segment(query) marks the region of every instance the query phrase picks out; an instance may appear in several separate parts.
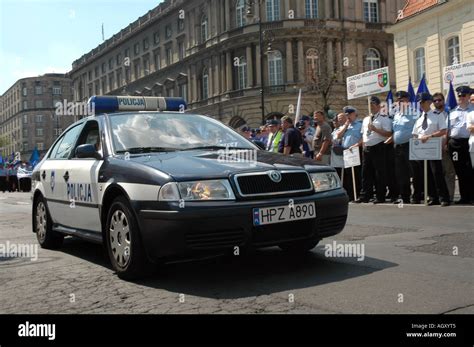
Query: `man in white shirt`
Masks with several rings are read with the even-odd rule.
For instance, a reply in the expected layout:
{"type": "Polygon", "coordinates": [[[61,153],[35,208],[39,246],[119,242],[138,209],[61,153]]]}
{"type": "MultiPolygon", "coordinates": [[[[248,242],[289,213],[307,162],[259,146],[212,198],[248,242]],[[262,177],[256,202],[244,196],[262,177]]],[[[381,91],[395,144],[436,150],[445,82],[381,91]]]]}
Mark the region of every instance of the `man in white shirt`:
{"type": "Polygon", "coordinates": [[[468,204],[474,201],[474,178],[472,172],[472,167],[471,158],[469,152],[469,143],[470,131],[468,130],[467,123],[468,114],[474,111],[474,107],[470,102],[471,89],[467,86],[461,86],[456,89],[458,100],[458,105],[450,114],[450,125],[448,147],[458,179],[461,198],[456,204],[468,204]]]}
{"type": "MultiPolygon", "coordinates": [[[[421,93],[417,95],[417,100],[420,104],[422,113],[415,124],[412,133],[414,137],[419,139],[423,143],[427,142],[430,138],[437,137],[443,137],[446,133],[446,120],[443,115],[432,111],[431,106],[433,98],[429,93],[421,93]]],[[[450,206],[450,198],[443,172],[442,160],[431,160],[429,163],[429,174],[433,179],[428,178],[430,200],[429,205],[440,205],[441,198],[441,206],[450,206]]],[[[418,165],[414,165],[414,175],[417,177],[423,176],[423,162],[418,162],[418,165]]],[[[415,192],[421,192],[422,187],[416,185],[415,192]]],[[[422,184],[423,180],[417,179],[417,185],[422,184]]]]}
{"type": "Polygon", "coordinates": [[[384,203],[386,198],[386,177],[385,142],[392,134],[392,122],[388,115],[381,114],[381,102],[379,98],[374,96],[370,100],[370,105],[372,116],[366,117],[363,121],[361,132],[363,136],[358,146],[363,145],[362,180],[362,188],[359,199],[354,202],[361,203],[361,202],[368,203],[373,196],[374,182],[376,186],[376,198],[374,203],[384,203]]]}

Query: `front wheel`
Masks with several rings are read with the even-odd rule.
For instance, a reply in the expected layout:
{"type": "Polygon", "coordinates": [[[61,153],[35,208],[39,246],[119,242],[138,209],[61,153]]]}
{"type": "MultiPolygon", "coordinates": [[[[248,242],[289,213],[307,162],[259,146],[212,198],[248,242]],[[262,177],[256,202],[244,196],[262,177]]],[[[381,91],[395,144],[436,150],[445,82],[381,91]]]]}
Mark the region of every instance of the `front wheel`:
{"type": "Polygon", "coordinates": [[[119,197],[114,200],[108,212],[106,227],[106,243],[107,249],[113,268],[119,277],[126,280],[132,280],[141,278],[148,273],[151,265],[146,257],[145,251],[141,239],[138,225],[129,203],[124,197],[119,197]]]}
{"type": "Polygon", "coordinates": [[[47,205],[43,197],[39,196],[35,201],[33,207],[33,229],[36,234],[38,242],[42,248],[49,249],[57,249],[61,247],[64,239],[64,235],[56,232],[52,229],[52,221],[48,210],[47,205]]]}
{"type": "Polygon", "coordinates": [[[294,241],[281,244],[279,246],[283,251],[288,252],[293,254],[297,254],[304,253],[308,252],[318,245],[318,244],[320,240],[297,240],[299,241],[294,241]]]}

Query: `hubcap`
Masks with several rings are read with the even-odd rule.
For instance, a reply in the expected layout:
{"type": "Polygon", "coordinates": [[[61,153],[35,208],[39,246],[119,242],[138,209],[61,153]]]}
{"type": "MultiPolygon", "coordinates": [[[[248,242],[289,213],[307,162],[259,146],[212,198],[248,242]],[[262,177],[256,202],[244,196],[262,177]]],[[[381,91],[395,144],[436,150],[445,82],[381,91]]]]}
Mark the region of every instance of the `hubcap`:
{"type": "Polygon", "coordinates": [[[112,216],[110,223],[110,229],[109,229],[111,249],[115,260],[120,267],[126,267],[130,259],[130,248],[131,244],[129,224],[128,220],[123,211],[117,209],[112,216]]]}
{"type": "Polygon", "coordinates": [[[39,239],[42,243],[44,241],[46,236],[47,222],[47,217],[46,208],[43,202],[39,202],[36,209],[36,232],[39,239]]]}

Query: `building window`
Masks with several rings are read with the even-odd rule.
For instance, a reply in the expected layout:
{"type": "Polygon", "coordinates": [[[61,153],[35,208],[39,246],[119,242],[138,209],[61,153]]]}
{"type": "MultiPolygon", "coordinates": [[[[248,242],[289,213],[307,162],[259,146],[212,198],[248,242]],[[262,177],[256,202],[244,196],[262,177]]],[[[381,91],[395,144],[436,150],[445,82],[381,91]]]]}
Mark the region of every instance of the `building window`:
{"type": "Polygon", "coordinates": [[[99,76],[99,68],[97,65],[95,68],[95,78],[98,78],[99,76]]]}
{"type": "Polygon", "coordinates": [[[267,21],[275,21],[280,19],[280,0],[267,0],[266,3],[266,11],[267,21]]]}
{"type": "Polygon", "coordinates": [[[416,49],[414,54],[415,56],[415,72],[416,82],[420,82],[422,78],[425,73],[425,49],[423,48],[419,48],[417,49],[416,49]]]}
{"type": "Polygon", "coordinates": [[[168,66],[172,64],[172,50],[169,46],[169,48],[166,48],[166,65],[168,66]]]}
{"type": "Polygon", "coordinates": [[[106,64],[104,61],[101,66],[101,70],[102,74],[105,74],[106,70],[106,64]]]}
{"type": "Polygon", "coordinates": [[[27,89],[28,88],[24,87],[22,89],[22,94],[23,96],[27,96],[27,89]]]}
{"type": "Polygon", "coordinates": [[[241,27],[245,25],[246,25],[246,21],[245,14],[246,16],[245,4],[245,0],[238,0],[236,4],[236,23],[237,27],[241,27]]]}
{"type": "Polygon", "coordinates": [[[116,75],[117,87],[123,86],[122,85],[122,70],[121,68],[116,71],[116,75]]]}
{"type": "Polygon", "coordinates": [[[114,77],[113,73],[109,75],[109,86],[110,90],[116,89],[115,88],[115,84],[114,77]]]}
{"type": "Polygon", "coordinates": [[[202,81],[201,86],[202,88],[201,99],[204,100],[208,99],[209,95],[209,77],[207,68],[205,68],[202,73],[202,81]]]}
{"type": "Polygon", "coordinates": [[[124,56],[127,58],[131,57],[130,56],[130,50],[128,47],[126,50],[125,48],[124,56]]]}
{"type": "Polygon", "coordinates": [[[364,18],[366,22],[378,22],[378,0],[364,0],[364,18]]]}
{"type": "Polygon", "coordinates": [[[88,81],[90,82],[92,79],[92,72],[90,69],[88,72],[88,81]]]}
{"type": "Polygon", "coordinates": [[[179,18],[178,21],[178,31],[183,31],[185,27],[185,23],[184,19],[179,18]]]}
{"type": "Polygon", "coordinates": [[[36,131],[36,136],[39,137],[43,136],[43,128],[37,128],[36,131]]]}
{"type": "Polygon", "coordinates": [[[41,151],[42,150],[44,150],[44,143],[40,142],[38,143],[37,144],[37,149],[41,151]]]}
{"type": "Polygon", "coordinates": [[[35,118],[35,122],[38,123],[42,123],[43,121],[43,115],[36,115],[35,118]]]}
{"type": "Polygon", "coordinates": [[[166,39],[170,39],[172,35],[172,29],[171,25],[167,25],[165,28],[165,35],[166,39]]]}
{"type": "Polygon", "coordinates": [[[37,95],[41,95],[43,92],[42,86],[40,85],[36,85],[35,88],[35,94],[37,95]]]}
{"type": "Polygon", "coordinates": [[[139,78],[140,78],[141,72],[140,61],[138,60],[137,59],[134,63],[134,78],[135,80],[139,78]]]}
{"type": "Polygon", "coordinates": [[[24,129],[23,130],[23,137],[26,138],[28,137],[28,129],[26,128],[24,129]]]}
{"type": "Polygon", "coordinates": [[[143,64],[144,70],[144,74],[147,75],[150,73],[150,64],[149,57],[147,54],[147,56],[143,58],[143,64]]]}
{"type": "Polygon", "coordinates": [[[35,107],[38,108],[43,108],[43,101],[41,100],[36,100],[35,103],[35,107]]]}
{"type": "Polygon", "coordinates": [[[122,56],[119,52],[119,54],[117,54],[116,59],[116,66],[119,67],[122,65],[122,56]]]}
{"type": "Polygon", "coordinates": [[[62,128],[54,128],[54,135],[57,136],[61,135],[62,133],[62,128]]]}
{"type": "Polygon", "coordinates": [[[305,0],[305,10],[306,18],[318,18],[318,0],[305,0]]]}
{"type": "Polygon", "coordinates": [[[460,58],[460,50],[459,37],[455,36],[447,40],[447,56],[448,58],[447,65],[453,65],[461,63],[460,58]]]}
{"type": "Polygon", "coordinates": [[[28,103],[25,99],[23,102],[23,110],[27,110],[28,108],[28,103]]]}
{"type": "Polygon", "coordinates": [[[148,38],[145,38],[143,41],[143,49],[144,51],[148,50],[149,46],[149,42],[148,38]]]}
{"type": "Polygon", "coordinates": [[[245,57],[240,57],[239,59],[238,72],[238,86],[237,84],[238,90],[245,89],[247,86],[247,63],[245,57]]]}
{"type": "Polygon", "coordinates": [[[28,122],[28,115],[24,114],[26,115],[23,115],[23,124],[27,124],[28,122]]]}
{"type": "Polygon", "coordinates": [[[269,85],[274,86],[283,84],[282,58],[282,55],[280,51],[274,51],[267,55],[269,60],[268,62],[269,76],[269,85]]]}
{"type": "Polygon", "coordinates": [[[157,71],[161,69],[161,60],[160,55],[159,53],[155,53],[154,56],[154,63],[155,71],[157,71]]]}
{"type": "Polygon", "coordinates": [[[203,43],[207,41],[209,35],[208,30],[208,19],[206,15],[203,15],[201,19],[201,43],[203,43]]]}
{"type": "Polygon", "coordinates": [[[306,54],[306,78],[308,82],[317,82],[317,80],[320,70],[320,65],[319,67],[320,62],[318,54],[316,50],[314,49],[309,49],[306,54]]]}
{"type": "Polygon", "coordinates": [[[131,73],[129,68],[126,68],[125,71],[125,82],[128,83],[130,82],[131,77],[131,73]]]}
{"type": "Polygon", "coordinates": [[[53,87],[52,91],[53,95],[61,95],[62,93],[61,87],[56,86],[54,87],[53,87]]]}
{"type": "Polygon", "coordinates": [[[178,48],[179,60],[180,60],[184,59],[185,55],[185,47],[183,42],[179,42],[178,44],[178,48]]]}
{"type": "Polygon", "coordinates": [[[157,45],[160,43],[160,34],[159,32],[155,32],[153,36],[154,40],[154,44],[157,45]]]}
{"type": "Polygon", "coordinates": [[[23,145],[23,149],[21,150],[25,151],[28,151],[29,150],[29,146],[28,142],[24,142],[23,145]]]}
{"type": "Polygon", "coordinates": [[[381,68],[381,59],[380,54],[377,50],[373,48],[369,48],[366,52],[365,57],[365,71],[368,71],[381,68]]]}

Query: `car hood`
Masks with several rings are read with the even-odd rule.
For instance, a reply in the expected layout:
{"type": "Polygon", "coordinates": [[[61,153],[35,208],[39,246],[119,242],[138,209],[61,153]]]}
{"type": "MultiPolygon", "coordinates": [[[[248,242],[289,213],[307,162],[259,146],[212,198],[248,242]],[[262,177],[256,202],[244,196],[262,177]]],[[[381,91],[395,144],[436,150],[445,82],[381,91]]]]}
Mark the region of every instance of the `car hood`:
{"type": "Polygon", "coordinates": [[[132,156],[130,160],[159,170],[173,177],[179,181],[206,178],[223,178],[238,173],[257,171],[279,170],[292,169],[305,169],[311,172],[334,170],[326,166],[316,164],[315,161],[307,158],[286,156],[261,150],[254,152],[248,150],[246,155],[237,157],[235,154],[225,155],[225,151],[193,150],[195,151],[187,151],[164,153],[156,153],[136,156],[132,156]]]}

